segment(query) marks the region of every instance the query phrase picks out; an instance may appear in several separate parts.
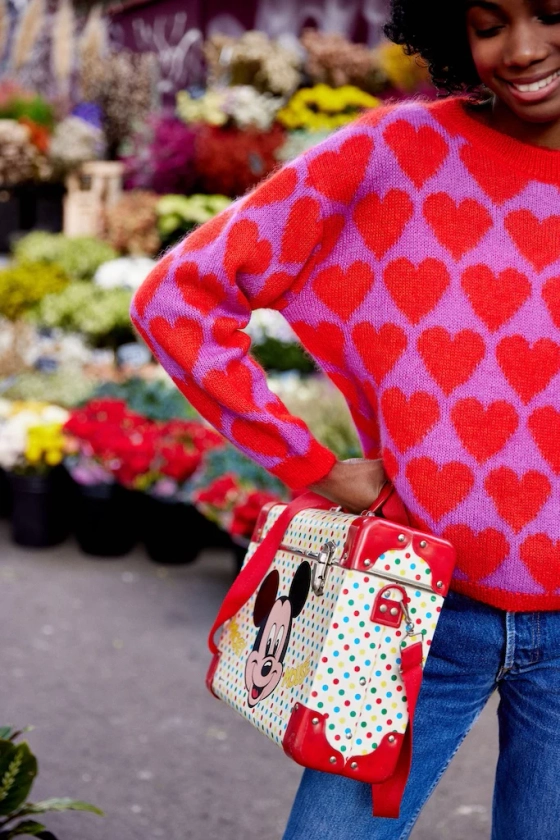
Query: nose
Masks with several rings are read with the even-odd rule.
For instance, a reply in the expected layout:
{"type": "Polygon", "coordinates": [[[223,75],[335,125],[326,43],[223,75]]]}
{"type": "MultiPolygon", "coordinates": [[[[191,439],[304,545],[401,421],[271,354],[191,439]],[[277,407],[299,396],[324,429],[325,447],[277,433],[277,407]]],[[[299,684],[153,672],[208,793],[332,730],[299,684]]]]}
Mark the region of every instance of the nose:
{"type": "Polygon", "coordinates": [[[263,665],[261,669],[261,674],[263,678],[266,678],[269,674],[272,668],[272,661],[268,661],[263,664],[263,665]]]}
{"type": "Polygon", "coordinates": [[[549,49],[547,42],[543,37],[542,28],[536,21],[522,21],[510,29],[507,43],[504,52],[504,63],[509,67],[526,68],[545,59],[548,55],[549,49]]]}

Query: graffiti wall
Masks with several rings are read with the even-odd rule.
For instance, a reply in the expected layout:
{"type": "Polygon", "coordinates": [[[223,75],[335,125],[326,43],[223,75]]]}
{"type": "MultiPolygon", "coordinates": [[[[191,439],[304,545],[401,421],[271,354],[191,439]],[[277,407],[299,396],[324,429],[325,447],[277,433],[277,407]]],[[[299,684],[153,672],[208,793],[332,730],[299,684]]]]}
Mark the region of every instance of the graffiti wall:
{"type": "Polygon", "coordinates": [[[161,72],[161,92],[165,94],[203,81],[201,44],[204,37],[218,33],[237,36],[249,29],[256,28],[275,38],[297,36],[305,26],[313,26],[323,31],[338,32],[353,40],[373,44],[378,42],[387,12],[388,0],[246,0],[235,3],[230,0],[158,0],[154,2],[134,4],[113,15],[112,36],[115,43],[137,51],[150,51],[158,53],[161,72]]]}

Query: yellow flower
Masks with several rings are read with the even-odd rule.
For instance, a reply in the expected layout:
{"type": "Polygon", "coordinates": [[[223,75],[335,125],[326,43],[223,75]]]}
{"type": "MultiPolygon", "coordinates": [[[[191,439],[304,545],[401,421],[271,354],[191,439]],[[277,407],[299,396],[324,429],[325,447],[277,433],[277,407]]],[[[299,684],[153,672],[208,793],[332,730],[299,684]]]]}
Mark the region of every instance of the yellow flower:
{"type": "Polygon", "coordinates": [[[412,92],[421,84],[429,81],[429,75],[425,65],[422,65],[417,57],[406,55],[402,46],[389,42],[380,46],[377,50],[381,67],[393,87],[406,92],[412,92]]]}
{"type": "Polygon", "coordinates": [[[362,110],[376,107],[381,103],[378,99],[349,84],[336,89],[324,84],[319,84],[311,88],[304,88],[296,92],[286,106],[278,112],[277,118],[287,129],[330,130],[336,128],[354,120],[362,110]]]}
{"type": "Polygon", "coordinates": [[[62,451],[53,449],[51,450],[47,450],[45,454],[45,459],[46,463],[50,466],[55,466],[61,463],[62,459],[62,451]]]}

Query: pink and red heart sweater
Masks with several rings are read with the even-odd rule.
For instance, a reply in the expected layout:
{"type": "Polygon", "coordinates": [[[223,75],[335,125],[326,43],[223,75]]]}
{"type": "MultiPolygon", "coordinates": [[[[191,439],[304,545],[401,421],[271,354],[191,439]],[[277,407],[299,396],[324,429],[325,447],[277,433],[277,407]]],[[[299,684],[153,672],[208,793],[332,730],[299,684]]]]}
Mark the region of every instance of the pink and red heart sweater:
{"type": "Polygon", "coordinates": [[[237,446],[293,488],[303,488],[326,475],[336,460],[268,389],[264,372],[250,356],[245,328],[254,308],[280,309],[312,356],[346,396],[367,458],[383,457],[386,470],[416,522],[453,542],[459,555],[453,585],[457,590],[492,605],[514,611],[560,609],[560,152],[527,145],[499,133],[476,120],[459,98],[429,104],[416,102],[375,110],[300,157],[187,238],[161,260],[135,296],[132,313],[136,327],[194,407],[237,446]]]}

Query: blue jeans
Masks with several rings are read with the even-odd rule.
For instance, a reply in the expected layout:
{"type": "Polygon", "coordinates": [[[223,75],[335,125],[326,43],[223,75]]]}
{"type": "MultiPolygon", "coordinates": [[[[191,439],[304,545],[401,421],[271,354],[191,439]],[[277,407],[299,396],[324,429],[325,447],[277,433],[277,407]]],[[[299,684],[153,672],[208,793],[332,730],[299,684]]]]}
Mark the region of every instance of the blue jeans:
{"type": "Polygon", "coordinates": [[[501,698],[498,711],[500,751],[494,787],[492,840],[558,840],[560,836],[560,612],[507,613],[453,592],[446,599],[426,666],[416,713],[412,769],[398,820],[371,817],[371,790],[368,785],[337,776],[305,770],[283,840],[407,840],[421,810],[492,693],[497,689],[501,698]]]}

